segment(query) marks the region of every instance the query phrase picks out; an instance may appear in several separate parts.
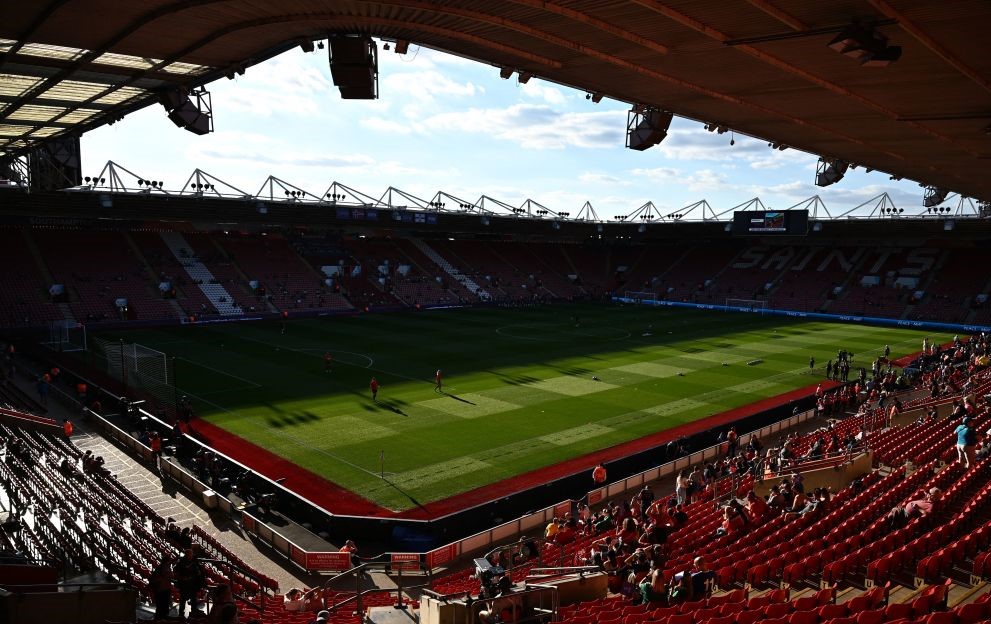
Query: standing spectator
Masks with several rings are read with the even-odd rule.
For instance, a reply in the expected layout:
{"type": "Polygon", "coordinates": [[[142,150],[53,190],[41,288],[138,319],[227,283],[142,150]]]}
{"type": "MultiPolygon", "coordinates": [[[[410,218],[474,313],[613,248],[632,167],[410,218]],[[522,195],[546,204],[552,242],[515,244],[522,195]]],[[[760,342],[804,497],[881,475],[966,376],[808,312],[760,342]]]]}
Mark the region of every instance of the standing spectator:
{"type": "Polygon", "coordinates": [[[599,463],[595,467],[592,472],[593,482],[598,486],[603,485],[606,481],[607,477],[607,473],[606,469],[603,464],[599,463]]]}
{"type": "Polygon", "coordinates": [[[362,564],[357,554],[358,549],[354,541],[349,539],[348,539],[340,549],[340,552],[345,552],[350,553],[350,560],[352,567],[356,567],[362,564]]]}
{"type": "Polygon", "coordinates": [[[734,457],[737,453],[739,441],[738,440],[738,435],[735,426],[732,426],[729,430],[726,436],[727,442],[727,457],[734,457]]]}
{"type": "Polygon", "coordinates": [[[974,453],[976,442],[976,433],[970,425],[971,421],[970,417],[964,417],[960,425],[954,431],[957,437],[956,449],[957,449],[958,462],[966,468],[970,468],[974,453]]]}
{"type": "Polygon", "coordinates": [[[682,469],[678,474],[676,478],[676,488],[675,492],[678,505],[683,505],[687,502],[689,485],[689,478],[686,470],[682,469]]]}
{"type": "Polygon", "coordinates": [[[66,438],[71,438],[73,434],[74,427],[71,421],[67,419],[64,419],[63,424],[63,428],[66,438]]]}
{"type": "Polygon", "coordinates": [[[150,576],[149,588],[153,594],[155,606],[155,619],[164,619],[168,617],[171,610],[171,603],[173,576],[172,567],[172,556],[165,554],[158,566],[153,570],[150,576]]]}
{"type": "Polygon", "coordinates": [[[204,578],[203,570],[197,561],[191,548],[187,548],[174,567],[174,571],[176,578],[176,585],[179,591],[179,615],[184,617],[186,604],[190,603],[190,614],[195,613],[199,608],[198,594],[203,586],[204,578]]]}

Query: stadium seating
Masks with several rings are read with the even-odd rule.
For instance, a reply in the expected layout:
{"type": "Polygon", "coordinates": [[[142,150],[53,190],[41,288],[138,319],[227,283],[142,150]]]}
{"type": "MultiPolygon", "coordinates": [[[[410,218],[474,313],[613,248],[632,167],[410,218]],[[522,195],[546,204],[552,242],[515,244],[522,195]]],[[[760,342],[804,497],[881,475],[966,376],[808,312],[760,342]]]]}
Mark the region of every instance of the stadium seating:
{"type": "Polygon", "coordinates": [[[60,309],[53,303],[48,291],[49,285],[44,280],[25,240],[28,235],[26,230],[0,229],[0,266],[3,266],[3,277],[0,281],[0,321],[4,326],[13,327],[44,324],[65,318],[60,309]]]}

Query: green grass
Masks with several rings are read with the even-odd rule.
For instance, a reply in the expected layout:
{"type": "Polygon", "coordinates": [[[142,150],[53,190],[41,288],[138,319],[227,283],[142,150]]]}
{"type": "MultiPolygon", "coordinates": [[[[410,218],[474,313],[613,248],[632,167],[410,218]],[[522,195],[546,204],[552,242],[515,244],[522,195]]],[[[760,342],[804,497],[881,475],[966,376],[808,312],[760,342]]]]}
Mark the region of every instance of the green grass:
{"type": "Polygon", "coordinates": [[[587,305],[559,306],[528,310],[478,309],[290,321],[283,336],[278,322],[244,323],[133,331],[111,335],[164,351],[176,358],[176,381],[202,417],[380,504],[398,510],[412,507],[411,498],[425,503],[816,382],[820,377],[808,375],[808,356],[815,354],[819,374],[840,347],[856,353],[856,362],[868,364],[888,343],[896,355],[919,350],[923,336],[942,341],[950,337],[915,330],[814,322],[741,314],[587,305]],[[367,385],[374,374],[381,384],[378,403],[372,403],[367,385]],[[444,369],[446,395],[434,391],[433,372],[444,369]],[[323,373],[323,351],[332,351],[336,361],[332,374],[323,373]],[[379,478],[380,455],[384,451],[386,473],[394,487],[379,478]],[[764,362],[750,367],[746,362],[759,358],[764,362]],[[577,328],[571,320],[572,314],[581,317],[577,328]]]}

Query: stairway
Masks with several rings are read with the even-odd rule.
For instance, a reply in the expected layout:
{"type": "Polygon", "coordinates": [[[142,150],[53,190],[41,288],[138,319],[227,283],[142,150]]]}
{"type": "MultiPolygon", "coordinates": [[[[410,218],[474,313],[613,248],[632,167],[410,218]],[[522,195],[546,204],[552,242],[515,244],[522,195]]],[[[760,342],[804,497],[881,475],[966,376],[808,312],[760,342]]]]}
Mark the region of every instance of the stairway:
{"type": "Polygon", "coordinates": [[[441,268],[456,281],[460,283],[472,293],[484,301],[490,299],[490,295],[473,280],[464,274],[444,258],[424,241],[419,239],[411,239],[410,242],[414,244],[420,251],[441,268]]]}
{"type": "Polygon", "coordinates": [[[239,316],[243,314],[241,309],[233,305],[233,297],[221,284],[215,283],[215,278],[208,268],[194,255],[184,237],[179,232],[161,232],[161,237],[188,274],[219,313],[224,316],[239,316]]]}

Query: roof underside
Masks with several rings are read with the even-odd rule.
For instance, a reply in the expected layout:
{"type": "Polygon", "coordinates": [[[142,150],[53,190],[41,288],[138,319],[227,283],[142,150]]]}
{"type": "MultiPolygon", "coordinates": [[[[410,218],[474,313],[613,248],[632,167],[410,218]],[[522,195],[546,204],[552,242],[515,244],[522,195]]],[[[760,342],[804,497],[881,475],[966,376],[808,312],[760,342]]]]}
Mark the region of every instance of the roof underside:
{"type": "Polygon", "coordinates": [[[991,199],[991,79],[991,48],[985,38],[991,27],[991,3],[979,0],[940,3],[923,0],[520,0],[387,0],[375,2],[324,0],[134,0],[41,0],[8,4],[0,25],[0,153],[20,154],[34,142],[103,125],[156,100],[157,92],[173,85],[195,86],[258,62],[297,43],[339,33],[363,33],[391,39],[404,39],[626,101],[658,106],[687,117],[723,125],[745,133],[983,199],[991,199]],[[856,19],[884,24],[876,29],[904,51],[901,59],[885,68],[868,68],[825,47],[837,29],[856,19]]]}

